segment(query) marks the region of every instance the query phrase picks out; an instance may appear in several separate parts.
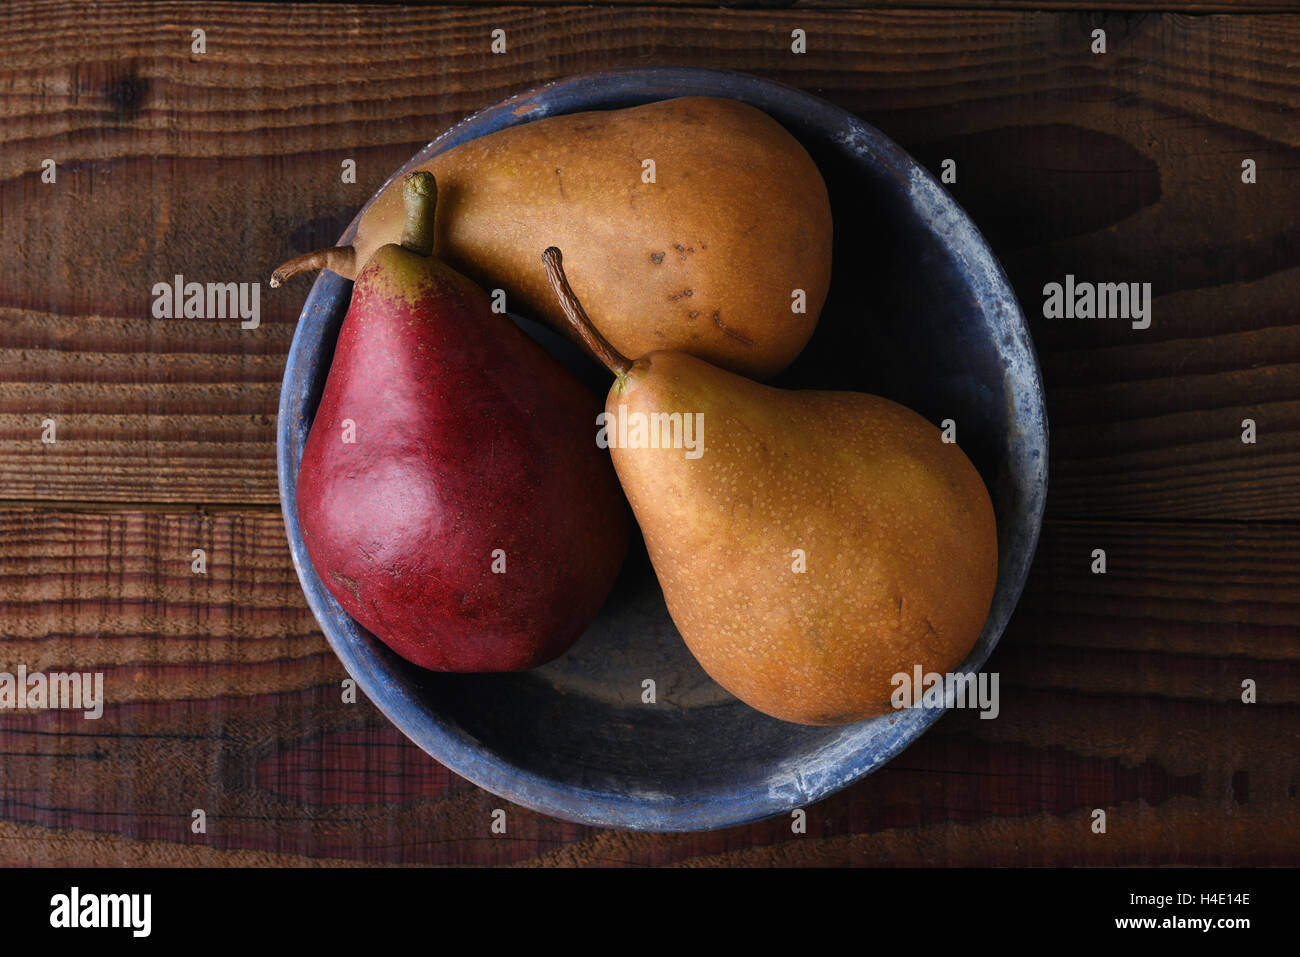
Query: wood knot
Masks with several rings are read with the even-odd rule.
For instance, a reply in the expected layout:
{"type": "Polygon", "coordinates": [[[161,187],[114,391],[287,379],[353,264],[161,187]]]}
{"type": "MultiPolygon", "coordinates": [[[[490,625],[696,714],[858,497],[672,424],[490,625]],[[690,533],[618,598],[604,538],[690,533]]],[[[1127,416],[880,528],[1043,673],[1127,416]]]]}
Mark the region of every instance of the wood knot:
{"type": "Polygon", "coordinates": [[[147,97],[149,86],[147,78],[134,74],[130,74],[113,79],[108,85],[106,91],[106,98],[114,112],[120,116],[131,116],[140,112],[147,97]]]}

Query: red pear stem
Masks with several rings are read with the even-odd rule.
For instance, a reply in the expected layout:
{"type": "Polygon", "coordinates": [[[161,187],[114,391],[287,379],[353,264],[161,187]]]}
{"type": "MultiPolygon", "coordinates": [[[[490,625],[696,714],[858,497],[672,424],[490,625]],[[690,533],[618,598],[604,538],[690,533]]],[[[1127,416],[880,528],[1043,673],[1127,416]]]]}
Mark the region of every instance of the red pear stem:
{"type": "MultiPolygon", "coordinates": [[[[434,215],[437,199],[437,187],[433,175],[426,171],[414,171],[405,177],[403,192],[405,207],[405,219],[401,243],[404,248],[424,256],[431,256],[434,244],[434,215]]],[[[275,289],[299,274],[318,269],[327,268],[346,276],[355,274],[356,251],[352,246],[337,246],[316,250],[293,258],[279,266],[273,273],[269,283],[275,289]]]]}
{"type": "Polygon", "coordinates": [[[321,249],[295,257],[279,266],[272,275],[270,282],[271,288],[276,288],[300,273],[323,268],[328,268],[344,275],[351,274],[355,261],[355,250],[350,246],[340,246],[321,249]]]}
{"type": "Polygon", "coordinates": [[[549,282],[559,301],[560,305],[582,344],[615,375],[621,378],[632,368],[633,362],[616,350],[595,327],[569,284],[562,265],[562,255],[559,249],[553,246],[547,248],[542,256],[549,282]]]}
{"type": "Polygon", "coordinates": [[[438,191],[433,173],[421,170],[408,173],[404,179],[403,192],[406,216],[401,242],[404,248],[414,253],[427,257],[432,255],[435,237],[434,228],[434,213],[436,208],[438,191]]]}

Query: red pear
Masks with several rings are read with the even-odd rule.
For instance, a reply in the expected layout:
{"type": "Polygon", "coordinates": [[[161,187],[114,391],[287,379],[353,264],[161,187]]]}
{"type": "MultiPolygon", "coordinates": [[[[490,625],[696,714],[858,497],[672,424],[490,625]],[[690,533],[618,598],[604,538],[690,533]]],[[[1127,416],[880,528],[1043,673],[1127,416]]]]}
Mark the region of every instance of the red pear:
{"type": "Polygon", "coordinates": [[[594,425],[600,401],[505,315],[493,312],[488,295],[473,282],[431,257],[436,189],[431,173],[419,172],[406,177],[407,221],[402,243],[380,246],[359,273],[299,469],[297,506],[306,548],[321,579],[346,611],[401,656],[429,669],[466,672],[523,670],[564,653],[593,620],[616,579],[627,545],[627,510],[607,455],[596,446],[594,425]]]}

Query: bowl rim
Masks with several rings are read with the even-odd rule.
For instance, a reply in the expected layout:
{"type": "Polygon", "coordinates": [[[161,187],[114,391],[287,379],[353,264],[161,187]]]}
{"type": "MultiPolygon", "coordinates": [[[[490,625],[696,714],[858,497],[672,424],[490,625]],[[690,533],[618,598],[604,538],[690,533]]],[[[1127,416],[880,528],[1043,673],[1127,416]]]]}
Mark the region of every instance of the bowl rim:
{"type": "MultiPolygon", "coordinates": [[[[688,832],[744,825],[810,805],[874,772],[913,743],[947,711],[947,707],[895,711],[887,731],[867,732],[880,718],[847,725],[829,762],[838,772],[807,779],[795,768],[787,786],[647,804],[643,798],[557,783],[482,748],[462,729],[447,726],[421,707],[390,671],[389,651],[375,638],[370,649],[357,634],[367,635],[329,594],[306,555],[296,511],[297,472],[306,430],[295,411],[304,408],[311,376],[293,374],[311,368],[324,338],[308,316],[331,312],[351,283],[331,271],[320,271],[299,316],[285,366],[277,418],[277,468],[281,507],[293,563],[309,606],[336,655],[372,703],[415,744],[454,773],[498,796],[547,815],[581,824],[641,831],[688,832]]],[[[973,222],[927,170],[887,136],[845,110],[817,96],[779,82],[734,71],[684,67],[643,67],[583,73],[549,81],[471,113],[428,143],[383,183],[354,217],[338,242],[350,242],[364,213],[379,194],[410,169],[452,146],[506,127],[564,113],[615,106],[572,106],[570,100],[588,100],[596,83],[607,100],[621,96],[648,102],[694,94],[748,100],[743,94],[760,90],[794,100],[810,122],[865,158],[908,175],[912,204],[922,204],[931,229],[949,234],[945,246],[959,241],[965,270],[981,278],[995,298],[1011,342],[1021,377],[1029,383],[1028,395],[1012,393],[1015,423],[1027,418],[1033,430],[1037,473],[1028,485],[1029,499],[1017,512],[1028,516],[1022,547],[1005,590],[1001,575],[984,630],[959,672],[978,673],[997,644],[1025,586],[1041,530],[1047,489],[1048,425],[1040,364],[1026,321],[1004,271],[973,222]]]]}

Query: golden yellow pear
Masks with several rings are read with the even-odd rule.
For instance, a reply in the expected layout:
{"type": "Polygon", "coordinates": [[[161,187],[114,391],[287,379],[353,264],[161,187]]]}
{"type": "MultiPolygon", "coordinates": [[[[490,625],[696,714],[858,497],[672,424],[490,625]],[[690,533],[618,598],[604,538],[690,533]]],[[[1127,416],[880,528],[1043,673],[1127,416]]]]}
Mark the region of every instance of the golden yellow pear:
{"type": "MultiPolygon", "coordinates": [[[[832,225],[828,193],[818,168],[801,144],[767,113],[739,101],[712,97],[680,97],[625,109],[560,115],[514,126],[460,144],[417,167],[435,174],[441,197],[434,255],[488,289],[504,289],[508,307],[568,331],[536,252],[546,242],[561,245],[579,265],[571,280],[601,320],[601,331],[616,348],[632,356],[663,347],[690,352],[723,367],[763,379],[778,373],[796,357],[811,336],[830,284],[832,225]],[[803,290],[803,312],[793,311],[797,290],[803,290]]],[[[275,271],[273,286],[302,271],[325,266],[350,279],[379,246],[399,241],[404,217],[400,191],[394,183],[378,196],[360,220],[353,246],[321,250],[295,258],[275,271]]]]}
{"type": "Polygon", "coordinates": [[[983,481],[965,454],[922,416],[885,398],[857,393],[783,390],[762,385],[680,352],[655,351],[630,362],[600,338],[565,282],[557,250],[545,256],[558,295],[594,353],[616,374],[602,424],[619,479],[637,518],[674,624],[706,672],[732,694],[764,713],[793,722],[817,725],[848,723],[888,712],[896,674],[954,671],[971,651],[988,616],[997,577],[997,537],[993,508],[983,481]]]}

